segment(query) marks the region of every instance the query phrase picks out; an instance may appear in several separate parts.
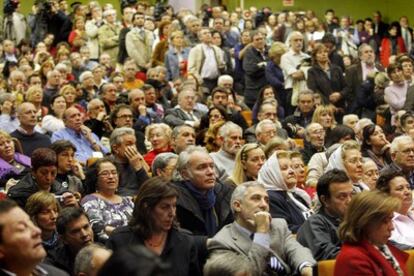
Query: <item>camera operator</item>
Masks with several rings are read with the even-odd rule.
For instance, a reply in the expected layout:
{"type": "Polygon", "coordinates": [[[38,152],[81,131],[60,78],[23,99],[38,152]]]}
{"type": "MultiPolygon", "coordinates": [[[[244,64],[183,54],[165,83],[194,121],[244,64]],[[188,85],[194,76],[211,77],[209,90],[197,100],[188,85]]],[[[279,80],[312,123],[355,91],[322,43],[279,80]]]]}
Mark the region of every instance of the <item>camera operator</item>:
{"type": "Polygon", "coordinates": [[[20,4],[20,0],[4,0],[4,7],[3,11],[4,15],[4,24],[3,28],[4,32],[4,36],[2,40],[6,40],[7,39],[13,41],[17,45],[24,39],[28,38],[28,25],[25,16],[19,12],[20,4]]]}
{"type": "Polygon", "coordinates": [[[29,23],[31,30],[31,39],[32,47],[34,47],[45,37],[46,33],[50,33],[54,35],[55,39],[54,38],[53,46],[60,42],[64,41],[68,41],[68,37],[72,29],[72,23],[68,15],[67,15],[59,8],[59,4],[54,0],[37,0],[32,7],[32,14],[29,14],[29,23]]]}

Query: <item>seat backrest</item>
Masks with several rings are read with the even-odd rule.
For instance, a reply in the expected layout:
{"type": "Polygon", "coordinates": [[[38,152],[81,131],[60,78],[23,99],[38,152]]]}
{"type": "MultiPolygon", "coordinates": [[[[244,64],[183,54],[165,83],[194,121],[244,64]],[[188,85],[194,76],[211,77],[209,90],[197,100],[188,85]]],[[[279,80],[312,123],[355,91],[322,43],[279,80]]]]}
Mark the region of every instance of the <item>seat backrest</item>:
{"type": "Polygon", "coordinates": [[[409,258],[407,262],[407,267],[408,275],[414,275],[414,250],[406,250],[408,251],[404,251],[409,254],[409,258]]]}
{"type": "Polygon", "coordinates": [[[319,261],[318,264],[318,276],[334,276],[335,262],[337,261],[333,260],[326,260],[322,261],[319,261]]]}
{"type": "Polygon", "coordinates": [[[252,118],[252,111],[242,111],[241,114],[245,120],[249,127],[252,126],[253,123],[252,118]]]}

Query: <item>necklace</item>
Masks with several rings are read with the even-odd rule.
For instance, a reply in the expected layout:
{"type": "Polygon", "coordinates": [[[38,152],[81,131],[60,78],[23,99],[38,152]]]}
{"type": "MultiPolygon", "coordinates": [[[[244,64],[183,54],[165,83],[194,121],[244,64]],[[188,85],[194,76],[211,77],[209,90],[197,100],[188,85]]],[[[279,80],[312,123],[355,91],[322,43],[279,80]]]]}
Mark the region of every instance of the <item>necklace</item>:
{"type": "Polygon", "coordinates": [[[166,236],[167,235],[163,234],[160,236],[162,237],[158,239],[160,240],[153,241],[154,237],[153,239],[154,236],[151,238],[145,241],[145,243],[151,247],[160,247],[162,245],[166,238],[166,236]]]}

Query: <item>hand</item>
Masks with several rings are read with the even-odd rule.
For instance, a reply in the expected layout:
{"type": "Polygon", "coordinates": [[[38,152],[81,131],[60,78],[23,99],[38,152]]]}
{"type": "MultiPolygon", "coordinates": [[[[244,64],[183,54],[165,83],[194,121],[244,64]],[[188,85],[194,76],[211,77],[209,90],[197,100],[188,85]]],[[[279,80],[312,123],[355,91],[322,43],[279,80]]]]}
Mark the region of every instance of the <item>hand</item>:
{"type": "Polygon", "coordinates": [[[8,180],[5,185],[5,193],[7,193],[10,188],[18,183],[18,180],[16,180],[12,178],[8,180]]]}
{"type": "Polygon", "coordinates": [[[313,275],[313,271],[312,267],[308,266],[306,266],[302,268],[300,273],[301,275],[302,276],[311,276],[313,275]]]}
{"type": "Polygon", "coordinates": [[[293,73],[292,72],[292,77],[293,79],[298,81],[306,79],[305,78],[303,71],[299,70],[300,71],[297,71],[293,73]]]}
{"type": "Polygon", "coordinates": [[[73,174],[82,180],[86,179],[85,178],[85,175],[83,169],[81,165],[78,161],[74,160],[76,161],[73,162],[72,169],[73,174]]]}
{"type": "Polygon", "coordinates": [[[73,193],[68,192],[66,192],[62,194],[63,198],[62,206],[64,207],[68,207],[70,206],[75,207],[79,206],[76,198],[73,193]]]}
{"type": "Polygon", "coordinates": [[[261,233],[268,233],[270,229],[271,216],[268,212],[264,211],[258,211],[254,216],[254,222],[256,226],[256,232],[261,233]]]}
{"type": "Polygon", "coordinates": [[[81,131],[82,133],[88,141],[92,144],[96,143],[95,142],[93,139],[91,129],[87,127],[84,125],[81,126],[81,131]]]}
{"type": "Polygon", "coordinates": [[[107,112],[101,111],[103,112],[99,112],[96,118],[98,121],[103,121],[104,117],[105,119],[106,113],[107,112]]]}
{"type": "Polygon", "coordinates": [[[330,102],[334,103],[338,102],[341,98],[341,94],[338,92],[333,92],[329,97],[330,102]]]}
{"type": "Polygon", "coordinates": [[[139,114],[142,116],[146,116],[147,110],[146,106],[144,105],[139,105],[138,108],[139,114]]]}
{"type": "Polygon", "coordinates": [[[126,147],[125,154],[125,158],[126,156],[131,166],[137,171],[141,169],[143,165],[142,166],[143,159],[142,155],[137,150],[135,145],[131,146],[126,147]]]}
{"type": "Polygon", "coordinates": [[[198,120],[194,121],[193,122],[193,127],[195,128],[199,128],[200,124],[200,121],[198,120]]]}

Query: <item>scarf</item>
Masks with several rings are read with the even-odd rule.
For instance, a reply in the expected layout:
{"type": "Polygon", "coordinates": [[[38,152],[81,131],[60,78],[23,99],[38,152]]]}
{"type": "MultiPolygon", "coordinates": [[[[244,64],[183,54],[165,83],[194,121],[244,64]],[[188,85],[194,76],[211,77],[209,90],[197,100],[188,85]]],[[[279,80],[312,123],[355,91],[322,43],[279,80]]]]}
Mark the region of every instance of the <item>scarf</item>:
{"type": "Polygon", "coordinates": [[[205,194],[193,186],[191,182],[185,180],[184,184],[187,189],[194,198],[195,198],[199,205],[204,217],[206,230],[209,237],[213,236],[217,232],[218,224],[217,217],[215,213],[215,209],[214,208],[216,200],[216,196],[213,189],[211,189],[205,194]]]}
{"type": "Polygon", "coordinates": [[[263,165],[259,171],[258,175],[258,179],[257,181],[264,186],[266,190],[283,191],[287,191],[288,189],[286,185],[282,175],[280,171],[280,167],[277,158],[275,154],[273,154],[263,165]]]}

